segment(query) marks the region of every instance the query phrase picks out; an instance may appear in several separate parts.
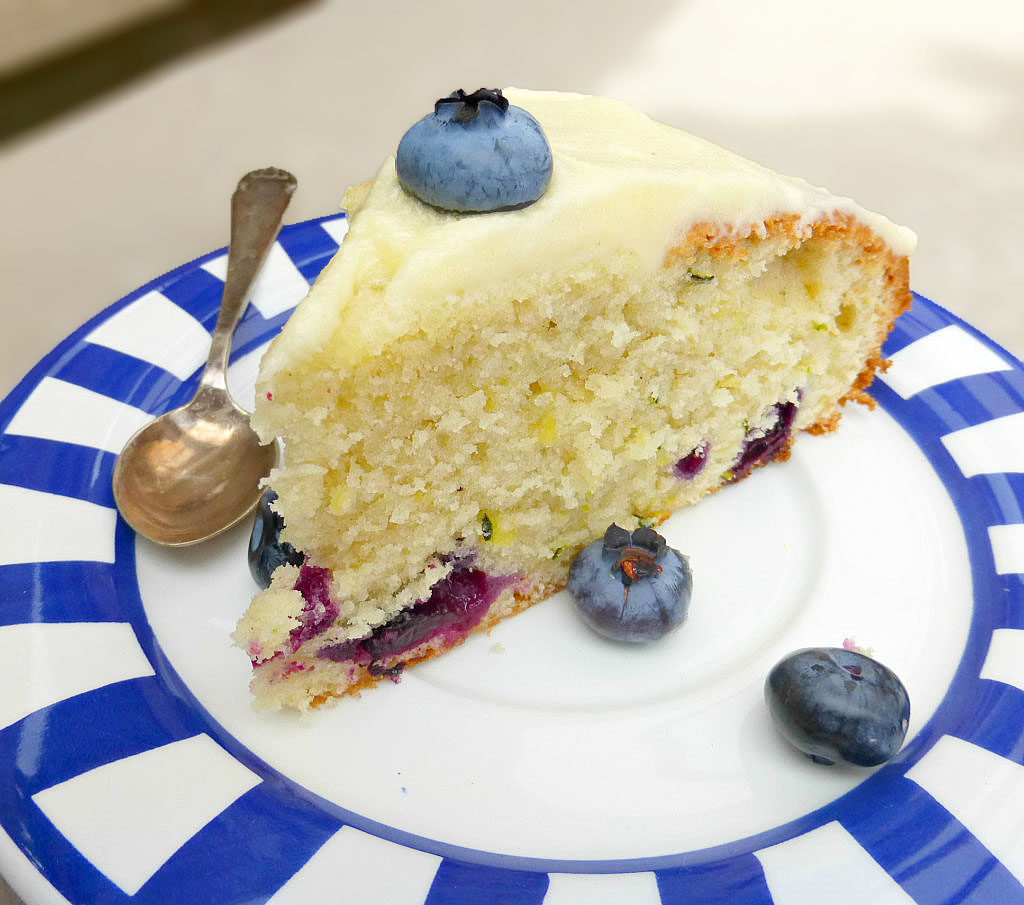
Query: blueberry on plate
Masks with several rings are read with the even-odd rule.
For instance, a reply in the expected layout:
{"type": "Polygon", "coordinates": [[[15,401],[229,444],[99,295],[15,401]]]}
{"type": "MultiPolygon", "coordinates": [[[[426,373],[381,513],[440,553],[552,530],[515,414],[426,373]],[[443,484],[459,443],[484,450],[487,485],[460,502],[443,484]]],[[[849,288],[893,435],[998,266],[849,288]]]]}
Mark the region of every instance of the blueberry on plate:
{"type": "Polygon", "coordinates": [[[630,533],[614,524],[607,529],[604,538],[585,547],[572,562],[568,578],[568,587],[578,612],[586,623],[598,633],[617,641],[642,642],[657,640],[680,625],[686,619],[692,591],[692,575],[687,557],[667,546],[665,539],[651,528],[642,528],[630,533]]]}
{"type": "Polygon", "coordinates": [[[868,767],[884,763],[898,752],[906,736],[910,713],[909,697],[903,684],[889,668],[865,655],[842,648],[808,648],[791,653],[772,668],[765,683],[765,698],[777,728],[785,739],[817,763],[840,763],[868,767]]]}
{"type": "Polygon", "coordinates": [[[271,508],[271,503],[278,499],[275,491],[268,489],[261,496],[256,508],[248,551],[248,560],[250,571],[255,581],[263,588],[269,587],[273,572],[282,564],[302,565],[305,556],[288,543],[280,541],[280,533],[284,526],[284,519],[271,508]]]}
{"type": "Polygon", "coordinates": [[[435,103],[435,111],[414,124],[401,139],[396,153],[396,170],[400,182],[410,193],[431,206],[455,212],[486,212],[519,208],[535,202],[546,190],[552,174],[552,157],[550,147],[540,125],[534,117],[521,108],[510,105],[500,90],[482,89],[466,95],[461,89],[435,103]]]}

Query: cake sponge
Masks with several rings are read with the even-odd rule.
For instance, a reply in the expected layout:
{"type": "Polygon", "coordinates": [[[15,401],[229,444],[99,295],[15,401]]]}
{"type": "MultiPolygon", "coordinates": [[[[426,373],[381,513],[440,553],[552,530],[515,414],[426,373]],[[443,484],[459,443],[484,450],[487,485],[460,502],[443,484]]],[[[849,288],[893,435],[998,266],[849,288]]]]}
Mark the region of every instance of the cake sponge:
{"type": "Polygon", "coordinates": [[[285,459],[269,478],[286,524],[285,538],[308,557],[301,570],[283,568],[242,619],[234,637],[255,662],[253,687],[261,706],[308,708],[390,676],[562,588],[573,555],[614,522],[627,528],[655,523],[770,461],[785,459],[796,432],[832,430],[846,401],[864,397],[895,317],[909,305],[908,262],[914,234],[842,197],[777,174],[605,98],[508,89],[507,98],[536,117],[552,145],[551,183],[539,201],[523,209],[481,214],[450,213],[425,204],[404,189],[389,158],[373,181],[351,189],[344,198],[351,225],[345,240],[262,360],[253,423],[263,440],[283,439],[285,459]]]}

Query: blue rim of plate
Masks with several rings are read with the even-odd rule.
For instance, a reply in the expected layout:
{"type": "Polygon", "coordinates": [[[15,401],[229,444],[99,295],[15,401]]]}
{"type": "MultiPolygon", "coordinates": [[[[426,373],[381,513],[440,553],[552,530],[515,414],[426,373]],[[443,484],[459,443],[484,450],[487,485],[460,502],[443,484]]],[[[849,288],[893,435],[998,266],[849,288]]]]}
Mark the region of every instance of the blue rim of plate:
{"type": "MultiPolygon", "coordinates": [[[[614,861],[560,861],[506,856],[417,837],[359,816],[320,798],[266,765],[222,728],[200,705],[163,654],[144,613],[136,581],[134,534],[118,517],[114,531],[115,562],[19,562],[0,565],[0,628],[27,623],[129,622],[155,673],[79,693],[29,714],[0,731],[0,825],[41,876],[37,889],[54,889],[73,903],[250,903],[267,901],[345,825],[436,857],[436,867],[423,894],[424,905],[481,902],[541,905],[555,874],[650,874],[653,903],[774,902],[758,852],[835,822],[913,901],[921,903],[1024,902],[1022,882],[957,816],[905,774],[949,736],[1020,766],[1024,764],[1024,689],[981,675],[995,630],[1024,631],[1024,562],[1010,568],[997,563],[990,526],[1024,526],[1024,452],[1019,470],[966,476],[942,440],[952,433],[1024,412],[1024,366],[965,322],[917,294],[912,309],[900,317],[883,351],[890,357],[940,330],[952,329],[1005,364],[1003,369],[942,380],[903,397],[878,379],[870,393],[920,447],[950,496],[961,521],[972,573],[974,605],[967,643],[953,680],[935,714],[896,758],[836,800],[783,826],[712,848],[657,857],[614,861]],[[33,795],[105,764],[204,733],[261,780],[207,823],[163,864],[130,896],[84,857],[33,802],[33,795]]],[[[202,266],[225,254],[223,248],[169,272],[118,301],[77,330],[42,360],[0,405],[0,485],[67,497],[114,509],[110,483],[115,453],[7,432],[10,421],[46,377],[65,381],[154,415],[191,399],[199,374],[183,381],[156,365],[86,340],[98,326],[149,293],[158,292],[211,331],[223,283],[202,266]]],[[[277,243],[308,284],[337,249],[339,215],[284,227],[277,243]]],[[[289,311],[266,318],[250,305],[236,332],[234,359],[258,348],[281,329],[289,311]]]]}

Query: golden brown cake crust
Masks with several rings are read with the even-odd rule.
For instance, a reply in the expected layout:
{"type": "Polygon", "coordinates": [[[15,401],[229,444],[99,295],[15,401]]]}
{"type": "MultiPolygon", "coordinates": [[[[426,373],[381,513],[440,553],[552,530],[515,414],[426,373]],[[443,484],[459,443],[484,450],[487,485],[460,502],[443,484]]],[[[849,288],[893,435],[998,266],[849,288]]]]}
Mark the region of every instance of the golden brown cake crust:
{"type": "MultiPolygon", "coordinates": [[[[899,315],[910,308],[912,301],[909,279],[909,259],[896,254],[869,227],[847,214],[837,213],[830,218],[816,220],[808,226],[801,224],[797,215],[786,215],[768,219],[757,232],[765,241],[785,237],[793,249],[810,236],[817,240],[837,245],[860,246],[864,260],[872,259],[883,263],[885,289],[878,299],[876,314],[877,332],[872,351],[854,382],[839,401],[840,407],[849,401],[857,401],[874,409],[875,403],[865,390],[873,383],[876,371],[888,369],[888,362],[882,358],[882,347],[899,315]]],[[[694,225],[679,244],[670,249],[665,258],[665,266],[678,262],[688,265],[696,261],[702,252],[708,252],[712,258],[730,261],[744,260],[750,255],[748,246],[752,233],[738,235],[728,228],[718,224],[703,222],[694,225]]],[[[815,436],[837,429],[841,416],[838,408],[805,429],[815,436]]],[[[788,449],[775,458],[783,462],[788,456],[788,449]]]]}

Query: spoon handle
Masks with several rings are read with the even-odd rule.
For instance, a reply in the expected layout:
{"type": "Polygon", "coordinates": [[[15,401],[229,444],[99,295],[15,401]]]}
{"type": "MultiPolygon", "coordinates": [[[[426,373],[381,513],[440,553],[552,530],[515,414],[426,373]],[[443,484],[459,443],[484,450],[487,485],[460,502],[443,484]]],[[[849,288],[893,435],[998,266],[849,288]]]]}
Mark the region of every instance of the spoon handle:
{"type": "Polygon", "coordinates": [[[200,381],[200,388],[227,390],[226,375],[233,333],[247,304],[250,291],[280,228],[284,212],[296,187],[296,178],[284,170],[271,167],[253,171],[242,177],[232,197],[231,228],[227,273],[219,315],[212,337],[210,353],[200,381]]]}

